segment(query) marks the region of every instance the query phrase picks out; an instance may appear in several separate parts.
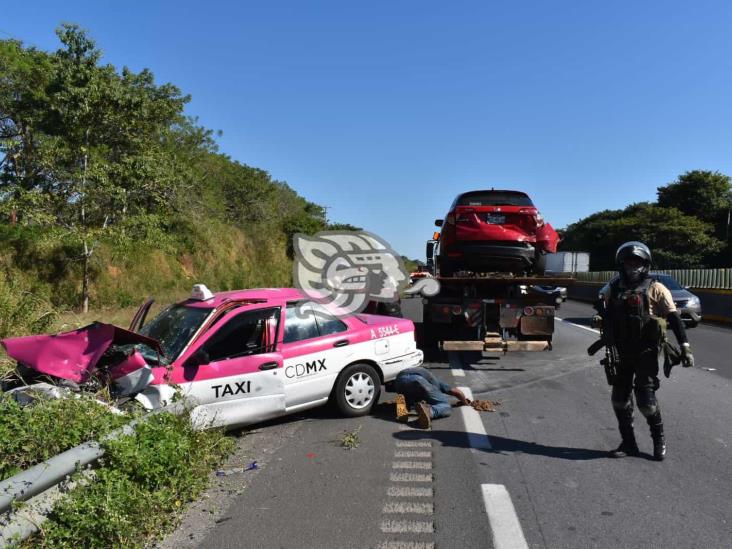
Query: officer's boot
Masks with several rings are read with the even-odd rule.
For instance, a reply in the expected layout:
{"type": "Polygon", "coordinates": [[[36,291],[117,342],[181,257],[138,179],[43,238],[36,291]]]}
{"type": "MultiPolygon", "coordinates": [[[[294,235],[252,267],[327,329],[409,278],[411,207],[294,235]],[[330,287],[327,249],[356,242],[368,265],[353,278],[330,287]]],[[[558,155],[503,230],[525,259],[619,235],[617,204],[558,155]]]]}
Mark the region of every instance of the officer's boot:
{"type": "Polygon", "coordinates": [[[653,442],[653,457],[658,461],[662,461],[666,455],[666,446],[664,434],[663,424],[660,411],[658,411],[646,419],[649,425],[653,442]]]}
{"type": "Polygon", "coordinates": [[[622,441],[618,448],[610,452],[611,457],[620,458],[628,456],[637,456],[640,454],[634,434],[633,425],[633,411],[632,406],[624,409],[620,409],[614,408],[617,419],[622,441]]]}

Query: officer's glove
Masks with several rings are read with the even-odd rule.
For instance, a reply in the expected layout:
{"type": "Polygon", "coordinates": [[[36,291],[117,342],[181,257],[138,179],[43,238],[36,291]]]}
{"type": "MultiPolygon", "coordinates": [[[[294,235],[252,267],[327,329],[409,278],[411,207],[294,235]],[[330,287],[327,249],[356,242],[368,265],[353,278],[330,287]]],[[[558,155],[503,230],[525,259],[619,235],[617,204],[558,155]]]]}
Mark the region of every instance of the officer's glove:
{"type": "Polygon", "coordinates": [[[597,329],[601,329],[602,327],[603,320],[601,316],[599,315],[594,315],[591,320],[591,327],[597,329]]]}
{"type": "Polygon", "coordinates": [[[694,367],[694,358],[689,343],[683,343],[681,349],[681,359],[683,367],[694,367]]]}

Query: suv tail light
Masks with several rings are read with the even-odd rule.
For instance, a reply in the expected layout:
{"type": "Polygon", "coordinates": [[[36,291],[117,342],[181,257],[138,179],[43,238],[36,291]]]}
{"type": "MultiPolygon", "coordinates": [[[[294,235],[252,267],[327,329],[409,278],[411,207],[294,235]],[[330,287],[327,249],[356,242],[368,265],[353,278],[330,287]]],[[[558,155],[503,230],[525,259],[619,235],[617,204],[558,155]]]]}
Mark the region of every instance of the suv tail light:
{"type": "Polygon", "coordinates": [[[534,216],[536,223],[537,227],[540,227],[544,225],[544,219],[542,215],[537,211],[535,215],[534,216]]]}
{"type": "Polygon", "coordinates": [[[446,224],[450,225],[454,225],[455,223],[455,215],[452,213],[451,213],[447,215],[445,219],[446,224]]]}
{"type": "Polygon", "coordinates": [[[470,214],[457,214],[456,217],[456,223],[468,223],[470,220],[470,214]]]}

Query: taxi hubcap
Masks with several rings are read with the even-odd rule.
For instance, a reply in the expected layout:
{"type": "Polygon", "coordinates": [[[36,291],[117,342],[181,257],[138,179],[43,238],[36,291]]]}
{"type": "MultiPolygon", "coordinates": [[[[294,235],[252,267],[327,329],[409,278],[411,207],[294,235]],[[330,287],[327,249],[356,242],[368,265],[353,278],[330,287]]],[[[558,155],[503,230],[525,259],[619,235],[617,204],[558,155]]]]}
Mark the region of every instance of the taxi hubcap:
{"type": "Polygon", "coordinates": [[[357,409],[361,409],[367,407],[373,399],[375,389],[373,380],[370,376],[362,372],[358,372],[351,376],[348,380],[345,387],[345,393],[346,399],[350,406],[357,409]]]}

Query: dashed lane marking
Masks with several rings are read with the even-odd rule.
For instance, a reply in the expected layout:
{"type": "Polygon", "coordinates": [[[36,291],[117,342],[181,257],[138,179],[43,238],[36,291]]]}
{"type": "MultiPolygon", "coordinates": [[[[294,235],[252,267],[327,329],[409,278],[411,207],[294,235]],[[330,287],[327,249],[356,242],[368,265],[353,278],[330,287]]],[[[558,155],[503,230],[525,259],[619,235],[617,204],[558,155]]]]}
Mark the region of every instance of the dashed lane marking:
{"type": "Polygon", "coordinates": [[[431,542],[424,542],[402,541],[386,541],[388,542],[383,542],[378,545],[376,549],[434,549],[435,545],[431,542]]]}
{"type": "Polygon", "coordinates": [[[451,369],[453,376],[458,377],[464,377],[465,373],[462,367],[463,365],[457,352],[451,351],[448,354],[448,358],[451,369]]]}
{"type": "Polygon", "coordinates": [[[433,504],[429,503],[405,501],[399,501],[395,502],[389,502],[385,503],[382,512],[385,513],[410,514],[419,514],[430,515],[434,513],[433,504]]]}
{"type": "Polygon", "coordinates": [[[420,470],[427,470],[432,469],[432,465],[431,461],[396,461],[392,463],[392,468],[395,469],[420,470]]]}
{"type": "MultiPolygon", "coordinates": [[[[480,450],[491,450],[492,446],[485,430],[485,428],[478,412],[470,406],[460,406],[460,411],[462,416],[466,434],[468,438],[469,447],[480,450]]],[[[470,401],[473,399],[472,391],[466,387],[460,387],[460,389],[470,401]]]]}
{"type": "Polygon", "coordinates": [[[397,486],[390,486],[387,491],[387,495],[391,497],[433,497],[433,489],[430,487],[425,488],[419,487],[397,486]]]}
{"type": "Polygon", "coordinates": [[[527,544],[510,496],[505,486],[498,484],[483,484],[481,487],[486,510],[493,535],[493,545],[495,549],[529,549],[527,544]]]}
{"type": "Polygon", "coordinates": [[[404,451],[396,451],[394,457],[397,458],[431,458],[432,454],[431,451],[415,451],[408,450],[404,451]]]}
{"type": "Polygon", "coordinates": [[[432,474],[409,473],[399,472],[392,472],[390,475],[390,482],[425,482],[432,483],[432,474]]]}
{"type": "Polygon", "coordinates": [[[429,441],[408,441],[400,440],[396,442],[396,446],[400,448],[431,448],[433,442],[429,441]]]}
{"type": "Polygon", "coordinates": [[[391,520],[382,521],[380,528],[382,532],[387,533],[434,533],[434,526],[432,521],[413,521],[391,520]]]}

